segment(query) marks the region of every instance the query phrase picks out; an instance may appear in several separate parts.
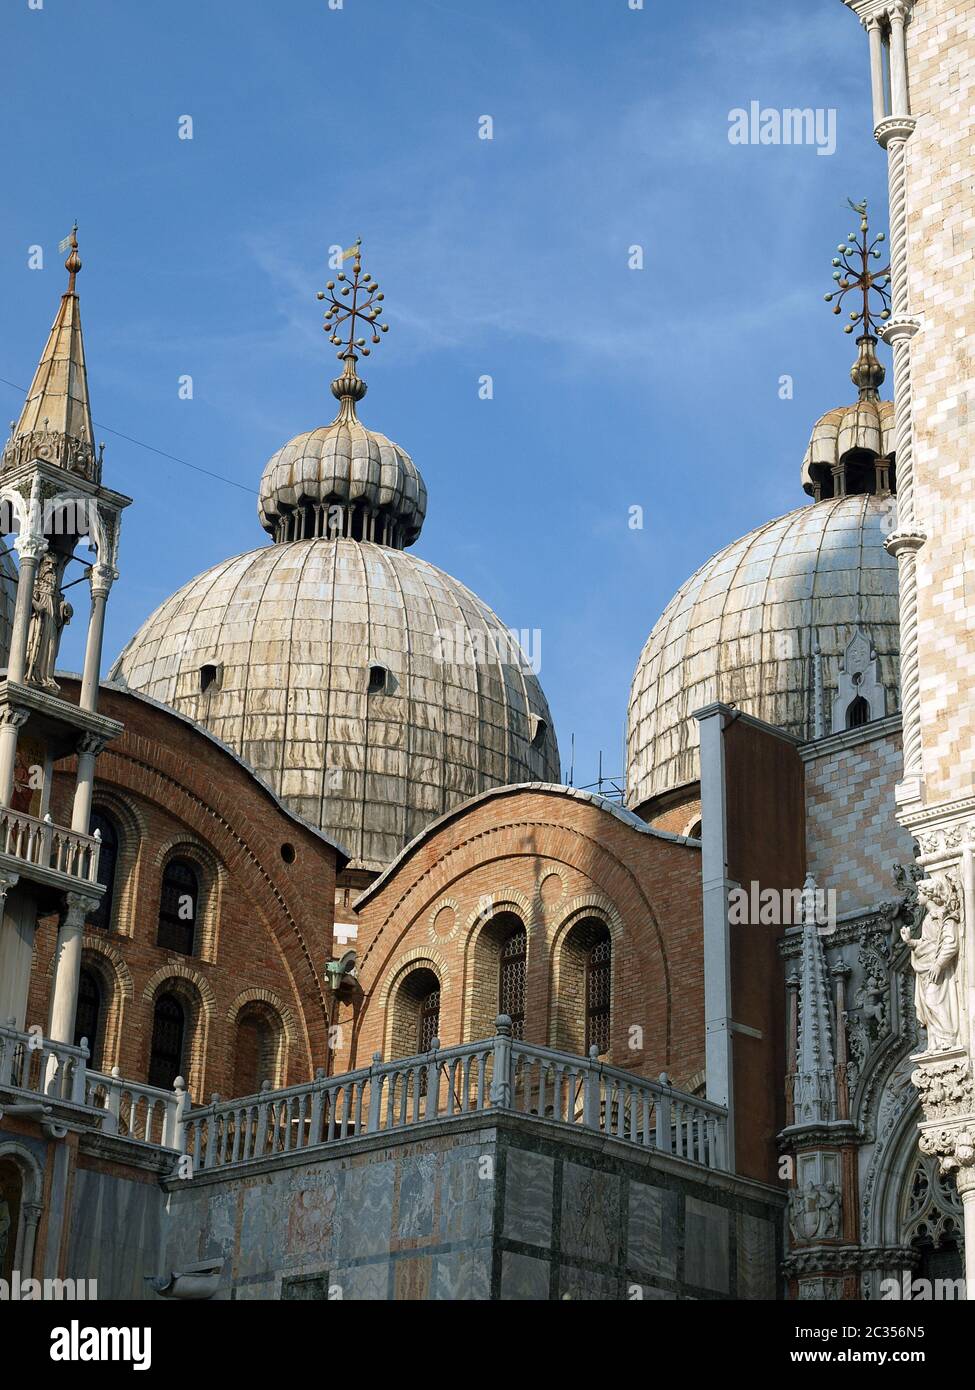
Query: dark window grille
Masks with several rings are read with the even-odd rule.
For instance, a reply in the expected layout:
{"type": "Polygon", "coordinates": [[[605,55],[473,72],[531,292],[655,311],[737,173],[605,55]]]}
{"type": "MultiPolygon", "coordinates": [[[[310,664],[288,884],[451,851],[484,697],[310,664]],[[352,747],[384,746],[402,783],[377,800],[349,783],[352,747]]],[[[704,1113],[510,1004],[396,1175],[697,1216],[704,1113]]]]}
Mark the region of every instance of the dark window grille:
{"type": "Polygon", "coordinates": [[[96,1069],[99,1044],[99,1022],[102,1002],[99,982],[91,971],[83,969],[80,974],[74,1038],[74,1045],[79,1046],[83,1037],[87,1039],[91,1067],[96,1069]]]}
{"type": "Polygon", "coordinates": [[[159,947],[192,956],[194,949],[197,910],[199,895],[199,883],[196,871],[192,864],[182,859],[173,859],[167,866],[163,878],[157,940],[159,947]]]}
{"type": "Polygon", "coordinates": [[[418,1052],[424,1052],[430,1050],[433,1039],[439,1035],[439,1019],[441,994],[439,988],[430,992],[421,1002],[419,1017],[418,1036],[418,1052]]]}
{"type": "Polygon", "coordinates": [[[610,1012],[612,956],[611,940],[608,934],[593,945],[587,958],[586,987],[586,1051],[595,1045],[599,1054],[608,1053],[610,1044],[610,1012]]]}
{"type": "Polygon", "coordinates": [[[119,850],[119,834],[115,822],[101,811],[95,810],[90,817],[90,832],[93,836],[98,829],[101,837],[97,880],[105,889],[97,908],[92,911],[88,918],[88,924],[97,930],[109,931],[112,927],[117,866],[119,850]]]}
{"type": "Polygon", "coordinates": [[[512,1036],[519,1041],[524,1039],[526,986],[527,938],[524,927],[520,926],[511,932],[501,949],[499,972],[499,1013],[509,1015],[512,1021],[512,1036]]]}
{"type": "Polygon", "coordinates": [[[166,1089],[171,1089],[176,1077],[181,1074],[185,1027],[185,1015],[182,1003],[173,995],[168,993],[159,996],[155,1007],[148,1079],[149,1084],[166,1089]]]}

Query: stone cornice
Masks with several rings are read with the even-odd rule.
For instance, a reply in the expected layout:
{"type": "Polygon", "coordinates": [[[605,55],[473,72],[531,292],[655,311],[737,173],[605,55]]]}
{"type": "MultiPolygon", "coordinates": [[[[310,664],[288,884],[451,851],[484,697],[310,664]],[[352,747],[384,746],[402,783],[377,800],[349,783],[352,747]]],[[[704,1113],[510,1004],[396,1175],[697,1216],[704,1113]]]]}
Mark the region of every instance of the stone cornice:
{"type": "Polygon", "coordinates": [[[901,729],[901,714],[894,714],[871,722],[858,728],[840,731],[803,744],[798,749],[799,755],[804,763],[853,747],[859,746],[897,734],[901,729]]]}

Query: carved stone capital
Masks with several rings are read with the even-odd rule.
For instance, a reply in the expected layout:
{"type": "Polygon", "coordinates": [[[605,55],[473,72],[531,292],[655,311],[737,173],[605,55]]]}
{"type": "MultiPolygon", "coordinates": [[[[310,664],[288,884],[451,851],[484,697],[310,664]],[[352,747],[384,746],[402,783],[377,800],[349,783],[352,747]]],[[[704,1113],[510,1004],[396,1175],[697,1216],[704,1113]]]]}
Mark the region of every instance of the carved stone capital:
{"type": "Polygon", "coordinates": [[[891,142],[897,140],[907,141],[916,129],[917,122],[915,117],[904,115],[888,116],[878,123],[874,132],[875,139],[880,146],[886,150],[891,142]]]}
{"type": "Polygon", "coordinates": [[[71,933],[82,932],[87,918],[98,907],[98,898],[78,892],[70,891],[64,894],[65,907],[62,915],[61,928],[63,933],[71,933]]]}
{"type": "Polygon", "coordinates": [[[0,727],[6,726],[19,729],[25,725],[30,717],[30,711],[21,707],[3,704],[0,708],[0,727]]]}
{"type": "Polygon", "coordinates": [[[894,316],[886,323],[880,331],[880,335],[883,341],[889,345],[893,345],[897,341],[904,339],[911,340],[920,330],[922,326],[922,320],[916,316],[903,314],[894,316]]]}
{"type": "Polygon", "coordinates": [[[89,732],[85,732],[78,741],[78,754],[90,754],[96,757],[100,755],[106,746],[108,741],[104,736],[89,732]]]}
{"type": "Polygon", "coordinates": [[[108,597],[114,582],[119,576],[118,572],[114,567],[106,565],[94,565],[89,572],[89,580],[92,597],[108,597]]]}
{"type": "Polygon", "coordinates": [[[903,528],[890,533],[885,540],[885,549],[892,555],[896,557],[903,552],[915,553],[921,549],[928,539],[925,533],[916,528],[903,528]]]}
{"type": "Polygon", "coordinates": [[[4,872],[0,874],[0,912],[5,904],[6,897],[9,890],[17,884],[19,880],[19,874],[4,872]]]}
{"type": "Polygon", "coordinates": [[[14,542],[14,546],[21,561],[38,560],[48,549],[47,539],[43,535],[29,532],[20,532],[14,542]]]}

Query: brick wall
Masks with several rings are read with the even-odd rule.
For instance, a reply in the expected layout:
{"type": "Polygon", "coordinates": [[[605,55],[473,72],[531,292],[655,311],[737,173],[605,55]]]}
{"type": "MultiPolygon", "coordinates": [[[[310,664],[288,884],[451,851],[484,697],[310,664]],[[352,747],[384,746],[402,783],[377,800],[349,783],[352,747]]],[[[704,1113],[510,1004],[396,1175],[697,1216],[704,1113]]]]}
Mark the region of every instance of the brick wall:
{"type": "MultiPolygon", "coordinates": [[[[337,853],[326,841],[289,815],[231,754],[184,719],[137,697],[103,686],[100,710],[125,724],[125,732],[98,758],[94,804],[110,812],[122,832],[111,930],[88,932],[84,962],[103,982],[101,1069],[118,1065],[126,1078],[147,1079],[154,999],[163,988],[183,994],[191,1013],[186,1068],[194,1098],[233,1094],[237,1012],[248,1003],[272,1007],[282,1024],[279,1084],[307,1079],[326,1059],[329,992],[324,982],[324,964],[331,956],[337,853]],[[162,871],[174,850],[197,863],[203,885],[193,956],[184,956],[156,945],[162,871]]],[[[38,929],[27,1022],[47,1023],[56,922],[46,918],[38,929]]],[[[75,764],[66,761],[57,767],[51,808],[56,822],[69,823],[75,764]]],[[[67,699],[77,696],[73,682],[63,682],[67,699]]]]}
{"type": "Polygon", "coordinates": [[[583,1005],[579,989],[558,989],[573,926],[593,918],[607,926],[612,939],[611,1061],[653,1077],[665,1069],[677,1084],[698,1083],[703,1069],[703,965],[699,850],[646,830],[637,820],[589,797],[560,790],[507,789],[487,794],[433,826],[422,842],[398,861],[368,892],[358,911],[358,997],[342,1005],[342,1040],[335,1067],[367,1064],[375,1050],[390,1056],[393,1002],[406,971],[432,969],[441,982],[440,1038],[444,1046],[484,1034],[484,1023],[497,1013],[497,957],[488,949],[492,919],[504,912],[528,928],[526,1041],[564,1047],[583,1005]]]}
{"type": "Polygon", "coordinates": [[[892,868],[895,863],[910,864],[914,860],[913,839],[895,820],[894,786],[901,772],[901,737],[898,729],[865,727],[804,749],[805,767],[808,868],[821,888],[837,890],[837,911],[840,916],[896,897],[892,868]]]}
{"type": "Polygon", "coordinates": [[[975,136],[975,0],[922,0],[915,5],[907,33],[912,112],[919,122],[907,145],[909,292],[910,308],[923,322],[912,344],[917,518],[929,538],[917,557],[924,771],[929,801],[972,794],[975,763],[975,617],[975,491],[971,484],[975,452],[975,357],[975,183],[971,150],[975,136]]]}

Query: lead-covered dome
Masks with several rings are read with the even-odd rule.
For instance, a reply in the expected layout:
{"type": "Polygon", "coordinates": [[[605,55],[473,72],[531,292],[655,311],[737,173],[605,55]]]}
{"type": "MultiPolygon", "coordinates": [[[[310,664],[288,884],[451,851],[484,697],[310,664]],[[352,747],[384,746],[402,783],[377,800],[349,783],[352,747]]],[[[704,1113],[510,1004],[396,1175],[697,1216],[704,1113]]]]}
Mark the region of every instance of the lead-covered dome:
{"type": "Polygon", "coordinates": [[[632,683],[628,715],[627,774],[628,804],[636,809],[699,778],[698,731],[693,712],[714,701],[723,701],[803,739],[812,738],[837,689],[840,660],[859,628],[875,649],[887,707],[871,716],[895,713],[899,707],[898,676],[899,636],[896,562],[883,545],[892,525],[893,499],[888,495],[843,495],[807,506],[760,527],[716,554],[682,586],[652,631],[640,657],[632,683]],[[823,705],[818,721],[816,699],[823,705]]]}
{"type": "Polygon", "coordinates": [[[423,560],[402,551],[358,540],[321,538],[268,546],[224,562],[192,580],[158,608],[122,652],[110,677],[193,718],[228,744],[296,811],[349,848],[355,866],[381,870],[427,823],[478,792],[507,783],[560,780],[558,749],[545,696],[500,619],[464,585],[423,560]]]}

